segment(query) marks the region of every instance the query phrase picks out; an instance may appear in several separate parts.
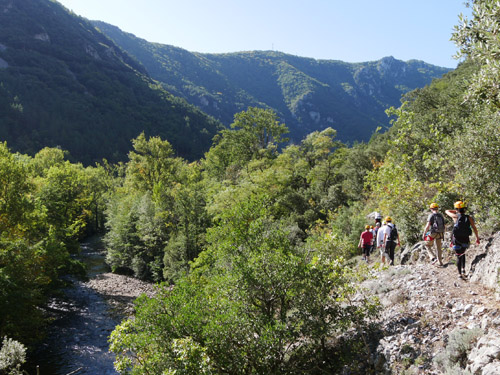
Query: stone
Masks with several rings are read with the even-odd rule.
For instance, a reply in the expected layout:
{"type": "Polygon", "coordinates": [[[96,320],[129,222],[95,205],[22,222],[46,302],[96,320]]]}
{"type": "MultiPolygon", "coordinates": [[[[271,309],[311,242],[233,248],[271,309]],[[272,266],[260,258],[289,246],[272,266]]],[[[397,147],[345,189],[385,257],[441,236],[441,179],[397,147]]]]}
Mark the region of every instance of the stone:
{"type": "MultiPolygon", "coordinates": [[[[500,335],[496,332],[489,334],[484,336],[480,338],[476,345],[471,351],[468,357],[468,363],[467,370],[475,374],[480,373],[481,369],[483,369],[482,375],[484,373],[484,369],[486,366],[495,362],[500,366],[499,358],[500,360],[500,335]]],[[[493,368],[492,366],[489,367],[493,368]]]]}

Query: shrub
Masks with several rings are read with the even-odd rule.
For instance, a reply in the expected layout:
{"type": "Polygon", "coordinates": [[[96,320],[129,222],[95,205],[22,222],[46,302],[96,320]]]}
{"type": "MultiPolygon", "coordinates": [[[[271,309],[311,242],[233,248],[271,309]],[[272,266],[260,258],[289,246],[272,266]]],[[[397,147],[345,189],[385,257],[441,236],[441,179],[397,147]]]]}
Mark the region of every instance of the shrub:
{"type": "Polygon", "coordinates": [[[447,374],[465,374],[462,370],[466,367],[467,357],[476,341],[484,332],[480,329],[456,329],[450,333],[447,345],[444,351],[435,358],[434,363],[447,374]]]}
{"type": "Polygon", "coordinates": [[[21,366],[25,363],[26,359],[26,349],[24,345],[10,338],[4,337],[1,350],[0,348],[0,374],[17,375],[22,375],[21,366]]]}

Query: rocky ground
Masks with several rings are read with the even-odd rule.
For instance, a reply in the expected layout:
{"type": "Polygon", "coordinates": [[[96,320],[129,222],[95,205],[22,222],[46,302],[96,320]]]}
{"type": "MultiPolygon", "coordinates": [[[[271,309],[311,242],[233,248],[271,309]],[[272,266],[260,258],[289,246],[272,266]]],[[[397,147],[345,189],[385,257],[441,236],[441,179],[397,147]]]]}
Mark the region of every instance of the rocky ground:
{"type": "Polygon", "coordinates": [[[421,246],[416,246],[413,250],[412,264],[395,266],[385,269],[371,268],[373,278],[364,282],[365,293],[378,296],[384,309],[379,322],[382,329],[383,338],[379,340],[372,358],[379,373],[396,374],[500,374],[500,312],[495,288],[487,287],[478,280],[477,272],[482,272],[480,266],[472,263],[479,258],[485,259],[484,252],[491,248],[491,240],[482,246],[471,250],[467,264],[469,276],[467,280],[460,279],[454,261],[454,256],[449,250],[445,249],[446,266],[442,268],[431,265],[421,246]]]}
{"type": "Polygon", "coordinates": [[[155,286],[154,284],[139,280],[129,276],[122,275],[111,273],[103,273],[85,283],[86,285],[93,289],[103,296],[109,303],[115,316],[122,318],[132,315],[134,310],[134,306],[133,301],[142,294],[145,294],[151,297],[155,294],[155,286]]]}

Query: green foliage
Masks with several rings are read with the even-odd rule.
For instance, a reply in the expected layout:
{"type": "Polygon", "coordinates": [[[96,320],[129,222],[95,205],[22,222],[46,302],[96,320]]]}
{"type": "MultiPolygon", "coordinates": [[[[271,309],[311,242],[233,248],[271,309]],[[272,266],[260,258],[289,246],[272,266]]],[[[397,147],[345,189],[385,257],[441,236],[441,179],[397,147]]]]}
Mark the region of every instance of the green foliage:
{"type": "MultiPolygon", "coordinates": [[[[132,367],[132,374],[171,372],[185,370],[186,360],[178,361],[179,355],[175,350],[180,341],[189,347],[184,351],[207,359],[201,370],[210,373],[254,374],[303,373],[318,365],[324,372],[335,368],[336,362],[327,343],[331,336],[355,324],[359,325],[375,310],[371,303],[355,304],[349,300],[354,291],[350,271],[341,260],[330,259],[324,254],[314,254],[298,244],[293,236],[290,224],[284,221],[275,221],[269,214],[268,198],[263,196],[234,206],[221,216],[219,224],[210,230],[208,250],[195,262],[193,274],[179,280],[174,288],[163,287],[154,299],[143,298],[138,302],[136,318],[123,322],[113,333],[111,350],[117,354],[117,369],[122,373],[127,373],[127,368],[132,367]]],[[[187,361],[192,366],[192,357],[188,356],[187,361]]]]}
{"type": "Polygon", "coordinates": [[[282,135],[288,133],[288,129],[284,124],[280,124],[276,115],[273,111],[250,107],[246,111],[236,114],[230,129],[222,130],[216,139],[216,143],[205,156],[206,161],[204,164],[205,169],[214,177],[221,179],[236,179],[240,170],[248,164],[251,160],[272,159],[276,157],[278,146],[283,142],[288,141],[282,135]]]}
{"type": "MultiPolygon", "coordinates": [[[[462,199],[472,202],[479,207],[486,206],[479,203],[483,194],[481,189],[474,189],[480,184],[492,184],[486,178],[472,182],[478,175],[465,177],[464,171],[477,168],[481,163],[482,154],[476,146],[474,152],[472,148],[476,143],[469,134],[479,132],[478,109],[462,101],[467,88],[467,79],[478,68],[474,64],[464,63],[454,72],[448,74],[443,79],[434,81],[430,86],[411,93],[406,96],[407,101],[397,110],[391,109],[389,113],[398,116],[390,132],[390,150],[382,163],[369,174],[367,184],[380,211],[393,216],[397,222],[405,239],[411,242],[419,241],[422,224],[419,219],[431,202],[435,201],[445,208],[452,207],[453,200],[462,199]]],[[[480,138],[484,148],[485,138],[480,138]]]]}
{"type": "Polygon", "coordinates": [[[93,233],[87,227],[94,216],[102,218],[108,185],[104,183],[110,179],[102,168],[84,168],[79,164],[72,164],[64,160],[64,152],[57,149],[43,149],[34,159],[24,155],[12,154],[5,143],[0,143],[0,334],[21,339],[28,344],[32,344],[43,332],[44,317],[42,308],[50,291],[59,285],[61,274],[78,271],[81,267],[77,262],[70,260],[69,251],[78,251],[78,241],[84,233],[93,233]],[[96,179],[100,179],[101,185],[95,185],[96,179]]]}
{"type": "Polygon", "coordinates": [[[19,342],[6,337],[4,337],[0,351],[0,373],[8,375],[22,375],[23,371],[21,370],[21,366],[25,363],[26,359],[26,348],[19,342]]]}
{"type": "Polygon", "coordinates": [[[467,94],[467,98],[472,101],[481,104],[491,105],[497,108],[500,106],[500,92],[498,86],[498,79],[500,67],[500,62],[498,52],[500,45],[498,38],[499,12],[500,7],[497,1],[493,0],[472,0],[467,2],[467,6],[472,7],[472,18],[470,19],[460,14],[459,24],[455,28],[452,38],[459,48],[458,56],[461,57],[465,56],[471,60],[478,63],[481,67],[471,79],[469,88],[467,94]]]}
{"type": "Polygon", "coordinates": [[[107,210],[107,222],[108,232],[105,237],[108,252],[107,261],[115,271],[131,271],[136,277],[157,281],[164,280],[175,280],[187,270],[189,262],[193,260],[201,250],[204,243],[204,231],[211,221],[205,211],[205,202],[204,185],[201,179],[201,171],[196,163],[188,164],[183,160],[175,156],[172,147],[169,142],[156,137],[147,138],[142,134],[133,140],[134,150],[129,154],[130,161],[126,164],[124,185],[119,188],[109,202],[107,210]]]}
{"type": "MultiPolygon", "coordinates": [[[[146,253],[163,254],[163,279],[175,283],[174,288],[164,285],[154,299],[143,298],[138,301],[136,317],[123,323],[111,334],[112,349],[117,355],[116,368],[123,373],[197,373],[302,373],[318,369],[334,373],[342,366],[331,343],[331,338],[353,327],[362,330],[370,316],[376,315],[377,305],[371,301],[351,302],[358,277],[341,257],[351,257],[365,218],[360,211],[362,195],[348,185],[346,180],[359,183],[382,155],[383,148],[376,141],[369,147],[358,146],[352,151],[335,139],[337,133],[332,129],[312,133],[299,145],[290,145],[280,151],[277,146],[286,130],[271,111],[252,108],[236,116],[231,129],[222,131],[200,164],[188,164],[171,156],[168,142],[141,136],[133,141],[135,149],[130,155],[123,186],[117,190],[108,209],[108,259],[115,268],[128,268],[138,276],[143,276],[135,267],[138,257],[146,269],[153,270],[154,261],[145,257],[146,253]],[[154,230],[144,233],[144,222],[153,223],[154,230]],[[148,244],[146,239],[162,239],[148,244]]],[[[365,347],[353,345],[354,356],[362,352],[365,347]]]]}

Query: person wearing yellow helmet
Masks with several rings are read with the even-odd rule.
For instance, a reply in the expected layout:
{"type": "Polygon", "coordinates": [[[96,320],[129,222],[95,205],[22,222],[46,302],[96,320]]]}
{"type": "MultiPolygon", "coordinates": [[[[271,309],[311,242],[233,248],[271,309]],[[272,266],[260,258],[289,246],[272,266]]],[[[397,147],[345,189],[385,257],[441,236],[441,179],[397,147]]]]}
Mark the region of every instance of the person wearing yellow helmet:
{"type": "Polygon", "coordinates": [[[466,261],[465,258],[465,252],[470,245],[470,240],[469,238],[473,230],[476,238],[476,244],[480,244],[478,233],[474,219],[469,215],[465,215],[465,205],[463,201],[458,201],[454,203],[454,209],[445,211],[446,214],[453,219],[454,223],[452,234],[452,239],[453,249],[457,257],[457,267],[460,278],[466,279],[465,266],[466,261]]]}
{"type": "MultiPolygon", "coordinates": [[[[385,252],[388,256],[390,261],[390,265],[394,265],[394,254],[396,246],[400,246],[400,242],[399,235],[398,231],[391,217],[387,216],[385,219],[386,225],[384,229],[384,234],[383,241],[385,249],[385,252]]],[[[384,254],[381,255],[384,257],[384,254]]]]}
{"type": "Polygon", "coordinates": [[[362,248],[363,254],[363,260],[367,262],[368,264],[369,260],[369,257],[371,248],[373,241],[373,234],[370,229],[370,225],[366,225],[365,227],[365,231],[361,232],[360,239],[358,244],[358,248],[362,248]]]}
{"type": "Polygon", "coordinates": [[[445,225],[445,220],[443,215],[439,212],[439,205],[435,203],[431,203],[429,207],[432,213],[428,216],[426,225],[424,229],[423,235],[423,239],[426,241],[425,245],[428,253],[431,259],[432,264],[435,264],[438,260],[440,268],[443,266],[442,257],[442,240],[444,239],[445,225]],[[435,255],[432,250],[434,242],[435,241],[437,251],[435,255]]]}

